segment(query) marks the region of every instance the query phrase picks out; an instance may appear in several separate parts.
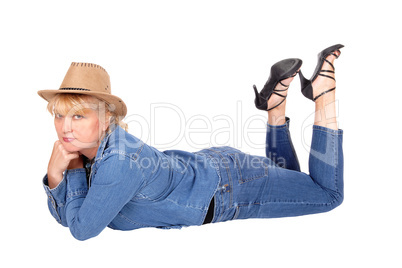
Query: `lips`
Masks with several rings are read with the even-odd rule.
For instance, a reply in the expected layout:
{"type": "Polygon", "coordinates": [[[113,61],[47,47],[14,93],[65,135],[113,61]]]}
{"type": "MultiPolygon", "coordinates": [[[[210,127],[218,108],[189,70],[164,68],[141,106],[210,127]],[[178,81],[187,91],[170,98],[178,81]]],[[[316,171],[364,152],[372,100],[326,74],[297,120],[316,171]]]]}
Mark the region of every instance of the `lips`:
{"type": "Polygon", "coordinates": [[[63,137],[63,141],[66,142],[71,142],[75,139],[73,138],[63,137]]]}

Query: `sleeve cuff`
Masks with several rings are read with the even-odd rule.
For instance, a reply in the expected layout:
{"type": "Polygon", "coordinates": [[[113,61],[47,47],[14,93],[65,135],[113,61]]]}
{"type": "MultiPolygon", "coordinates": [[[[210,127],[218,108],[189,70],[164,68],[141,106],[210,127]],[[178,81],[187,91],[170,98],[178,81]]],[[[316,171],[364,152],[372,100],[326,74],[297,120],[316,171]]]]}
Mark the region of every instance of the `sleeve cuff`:
{"type": "Polygon", "coordinates": [[[43,185],[46,192],[49,198],[50,199],[55,202],[58,206],[66,204],[66,199],[79,195],[86,195],[88,188],[86,178],[86,172],[84,168],[68,170],[67,169],[64,173],[62,181],[54,188],[50,189],[48,185],[48,180],[47,173],[43,179],[43,185]]]}
{"type": "Polygon", "coordinates": [[[49,198],[50,199],[54,200],[58,205],[63,205],[66,201],[66,193],[67,187],[66,178],[64,175],[62,180],[55,188],[51,189],[49,188],[48,183],[48,178],[47,173],[43,179],[43,186],[49,198]]]}

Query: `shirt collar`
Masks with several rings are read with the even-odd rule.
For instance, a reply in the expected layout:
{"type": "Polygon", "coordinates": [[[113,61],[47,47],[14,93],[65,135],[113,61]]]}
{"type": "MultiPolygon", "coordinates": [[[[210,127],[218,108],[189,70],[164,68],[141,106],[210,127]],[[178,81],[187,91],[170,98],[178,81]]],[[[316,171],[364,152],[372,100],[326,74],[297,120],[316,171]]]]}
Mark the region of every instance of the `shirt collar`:
{"type": "Polygon", "coordinates": [[[101,158],[108,142],[113,135],[115,135],[116,132],[122,130],[124,131],[121,127],[115,124],[109,126],[109,130],[108,132],[102,140],[99,146],[95,157],[95,161],[96,161],[101,158]]]}

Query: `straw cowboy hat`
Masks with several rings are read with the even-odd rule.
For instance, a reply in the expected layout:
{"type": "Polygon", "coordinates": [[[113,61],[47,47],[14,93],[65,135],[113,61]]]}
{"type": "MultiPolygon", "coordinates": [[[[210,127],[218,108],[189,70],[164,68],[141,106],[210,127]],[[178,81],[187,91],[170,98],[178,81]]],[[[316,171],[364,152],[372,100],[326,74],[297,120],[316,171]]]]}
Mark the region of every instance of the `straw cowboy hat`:
{"type": "Polygon", "coordinates": [[[48,102],[57,94],[64,93],[69,93],[90,95],[98,98],[104,101],[111,106],[112,110],[119,116],[126,116],[127,110],[125,103],[118,97],[111,94],[111,89],[110,78],[105,69],[98,65],[89,63],[81,63],[73,62],[68,70],[62,83],[58,90],[41,90],[37,93],[48,102]]]}

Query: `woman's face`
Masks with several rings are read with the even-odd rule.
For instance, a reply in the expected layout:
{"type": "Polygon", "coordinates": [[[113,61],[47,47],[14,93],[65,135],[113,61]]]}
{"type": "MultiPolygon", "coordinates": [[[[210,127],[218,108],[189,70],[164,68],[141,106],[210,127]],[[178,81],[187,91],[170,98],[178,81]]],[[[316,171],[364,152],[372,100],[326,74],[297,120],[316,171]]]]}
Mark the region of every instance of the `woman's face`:
{"type": "Polygon", "coordinates": [[[99,121],[99,111],[87,108],[78,113],[72,112],[66,115],[62,115],[57,113],[55,115],[54,122],[59,141],[60,141],[68,152],[79,152],[91,158],[95,156],[101,139],[108,126],[103,122],[99,121]]]}

